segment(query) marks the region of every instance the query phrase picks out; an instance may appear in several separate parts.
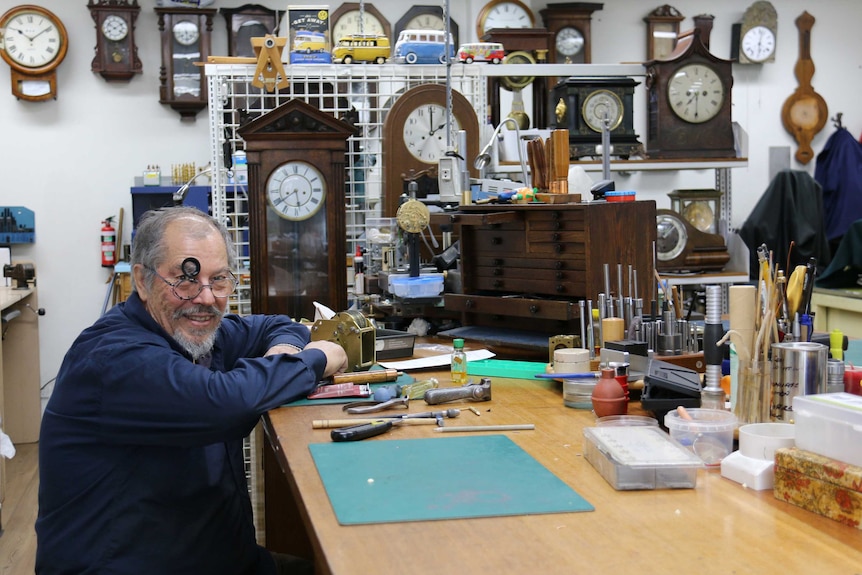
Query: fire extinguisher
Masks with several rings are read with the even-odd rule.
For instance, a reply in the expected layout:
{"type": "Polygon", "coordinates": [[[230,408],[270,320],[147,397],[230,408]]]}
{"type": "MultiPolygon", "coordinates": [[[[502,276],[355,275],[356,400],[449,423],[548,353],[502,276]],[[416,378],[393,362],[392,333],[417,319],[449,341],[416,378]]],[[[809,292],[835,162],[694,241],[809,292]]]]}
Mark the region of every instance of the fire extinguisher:
{"type": "Polygon", "coordinates": [[[112,224],[113,216],[107,218],[102,222],[101,237],[101,265],[104,267],[113,267],[116,262],[116,231],[112,224]]]}

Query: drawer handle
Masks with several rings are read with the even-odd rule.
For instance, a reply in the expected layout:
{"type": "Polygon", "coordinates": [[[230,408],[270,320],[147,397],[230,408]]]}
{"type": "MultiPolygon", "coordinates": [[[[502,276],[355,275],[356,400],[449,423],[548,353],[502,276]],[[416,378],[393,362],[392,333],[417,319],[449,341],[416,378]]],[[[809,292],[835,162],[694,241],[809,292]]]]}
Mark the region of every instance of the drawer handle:
{"type": "Polygon", "coordinates": [[[529,310],[531,314],[537,314],[539,311],[539,306],[538,306],[534,304],[529,307],[529,310]]]}
{"type": "Polygon", "coordinates": [[[554,225],[554,229],[557,230],[561,229],[562,228],[562,224],[560,221],[556,221],[554,225]]]}
{"type": "Polygon", "coordinates": [[[503,281],[498,279],[493,282],[493,286],[496,288],[502,288],[504,284],[504,282],[503,281]]]}
{"type": "Polygon", "coordinates": [[[499,276],[503,275],[503,269],[498,267],[493,270],[493,275],[495,276],[499,276]]]}
{"type": "Polygon", "coordinates": [[[566,290],[565,286],[564,286],[561,284],[557,284],[555,288],[556,292],[559,293],[564,293],[566,290]]]}
{"type": "Polygon", "coordinates": [[[467,301],[466,299],[465,306],[466,308],[471,309],[475,307],[475,305],[474,300],[470,299],[468,299],[467,301]]]}
{"type": "Polygon", "coordinates": [[[566,264],[562,261],[559,260],[555,262],[555,269],[559,270],[564,269],[565,265],[566,264]]]}
{"type": "Polygon", "coordinates": [[[561,244],[555,244],[554,249],[555,252],[558,253],[562,253],[564,250],[564,246],[561,244]]]}
{"type": "Polygon", "coordinates": [[[556,279],[564,279],[565,275],[562,271],[558,271],[556,274],[556,279]]]}
{"type": "Polygon", "coordinates": [[[558,233],[553,233],[552,236],[552,240],[555,241],[559,241],[560,239],[560,234],[558,233]]]}
{"type": "Polygon", "coordinates": [[[501,245],[502,243],[502,238],[498,237],[495,237],[491,238],[491,244],[494,245],[501,245]]]}
{"type": "Polygon", "coordinates": [[[504,260],[502,259],[496,258],[498,259],[493,259],[493,265],[498,267],[501,266],[505,265],[504,260]]]}

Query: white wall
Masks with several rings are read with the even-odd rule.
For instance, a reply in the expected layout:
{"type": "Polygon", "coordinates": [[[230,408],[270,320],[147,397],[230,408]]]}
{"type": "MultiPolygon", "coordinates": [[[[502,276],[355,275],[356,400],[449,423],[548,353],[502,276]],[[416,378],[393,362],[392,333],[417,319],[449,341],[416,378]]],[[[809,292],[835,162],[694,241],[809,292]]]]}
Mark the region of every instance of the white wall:
{"type": "MultiPolygon", "coordinates": [[[[124,209],[127,224],[123,234],[128,243],[131,218],[130,185],[148,164],[159,164],[166,173],[172,164],[193,162],[202,167],[209,161],[209,139],[206,110],[199,114],[196,122],[181,122],[178,113],[158,103],[160,53],[155,0],[138,0],[142,8],[135,32],[144,73],[127,83],[110,84],[89,70],[95,47],[95,28],[84,0],[33,0],[58,14],[71,36],[68,54],[58,71],[58,100],[39,103],[16,101],[9,90],[9,67],[0,62],[0,206],[24,205],[36,213],[36,244],[13,247],[13,259],[35,262],[40,304],[48,312],[40,321],[41,381],[54,379],[66,350],[79,332],[101,315],[111,271],[100,266],[99,234],[101,220],[124,209]]],[[[862,18],[862,3],[857,0],[772,0],[779,16],[778,53],[774,64],[734,67],[733,117],[749,134],[749,167],[733,171],[733,227],[739,227],[768,183],[768,148],[783,145],[795,150],[795,141],[782,129],[780,107],[797,85],[793,70],[799,52],[794,19],[807,8],[817,20],[813,30],[812,55],[817,68],[812,84],[829,105],[830,116],[843,111],[845,124],[855,136],[862,133],[862,112],[858,103],[862,87],[862,36],[857,31],[862,18]]],[[[592,55],[596,64],[644,61],[646,48],[644,16],[665,0],[605,0],[603,10],[594,14],[592,55]]],[[[729,57],[731,25],[739,21],[752,0],[676,0],[669,2],[687,17],[682,28],[691,28],[691,16],[707,13],[715,16],[710,50],[721,57],[729,57]]],[[[710,171],[618,176],[618,188],[635,189],[641,196],[656,200],[660,207],[670,207],[665,193],[678,188],[713,187],[715,173],[710,171]]],[[[475,20],[485,0],[453,1],[452,16],[459,23],[462,42],[475,38],[475,20]]],[[[409,6],[402,0],[373,0],[373,4],[394,24],[409,6]]],[[[214,54],[226,54],[226,32],[223,18],[216,15],[213,46],[214,54]]],[[[636,130],[645,141],[645,111],[635,109],[636,130]]],[[[817,153],[833,130],[830,122],[812,144],[817,153]]],[[[216,0],[214,7],[237,7],[246,0],[216,0]]],[[[283,10],[289,1],[259,0],[260,4],[283,10]]],[[[0,0],[0,13],[23,2],[19,0],[0,0]]],[[[814,161],[804,167],[792,161],[791,168],[813,171],[814,161]]],[[[536,15],[547,3],[535,0],[531,4],[536,15]]]]}

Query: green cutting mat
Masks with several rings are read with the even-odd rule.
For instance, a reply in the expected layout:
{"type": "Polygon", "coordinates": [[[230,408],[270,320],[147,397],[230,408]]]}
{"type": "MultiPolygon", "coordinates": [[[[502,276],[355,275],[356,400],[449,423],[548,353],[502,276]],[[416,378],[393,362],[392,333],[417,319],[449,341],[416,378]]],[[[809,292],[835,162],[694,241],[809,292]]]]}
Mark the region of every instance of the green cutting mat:
{"type": "Polygon", "coordinates": [[[546,373],[545,369],[547,364],[539,362],[518,361],[493,359],[487,359],[483,360],[468,361],[467,366],[467,371],[468,375],[482,376],[487,377],[498,377],[518,379],[526,379],[535,381],[535,375],[546,373]]]}
{"type": "Polygon", "coordinates": [[[343,525],[589,511],[595,508],[503,434],[477,436],[440,437],[428,439],[384,440],[311,444],[310,450],[338,520],[343,525]]]}

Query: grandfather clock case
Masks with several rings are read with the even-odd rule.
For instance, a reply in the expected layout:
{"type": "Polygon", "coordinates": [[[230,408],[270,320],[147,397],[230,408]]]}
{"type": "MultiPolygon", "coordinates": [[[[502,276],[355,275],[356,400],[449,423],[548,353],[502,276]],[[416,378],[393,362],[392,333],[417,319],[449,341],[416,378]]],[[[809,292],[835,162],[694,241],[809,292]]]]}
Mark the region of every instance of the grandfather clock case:
{"type": "Polygon", "coordinates": [[[347,308],[345,175],[347,140],[354,132],[353,126],[300,100],[292,99],[240,128],[237,133],[244,139],[248,165],[249,219],[252,313],[285,314],[297,319],[314,317],[313,301],[317,301],[339,311],[347,308]],[[297,165],[301,172],[313,174],[316,202],[320,197],[320,187],[324,190],[320,206],[312,213],[304,213],[296,217],[281,213],[273,203],[273,181],[295,171],[297,165]]]}

